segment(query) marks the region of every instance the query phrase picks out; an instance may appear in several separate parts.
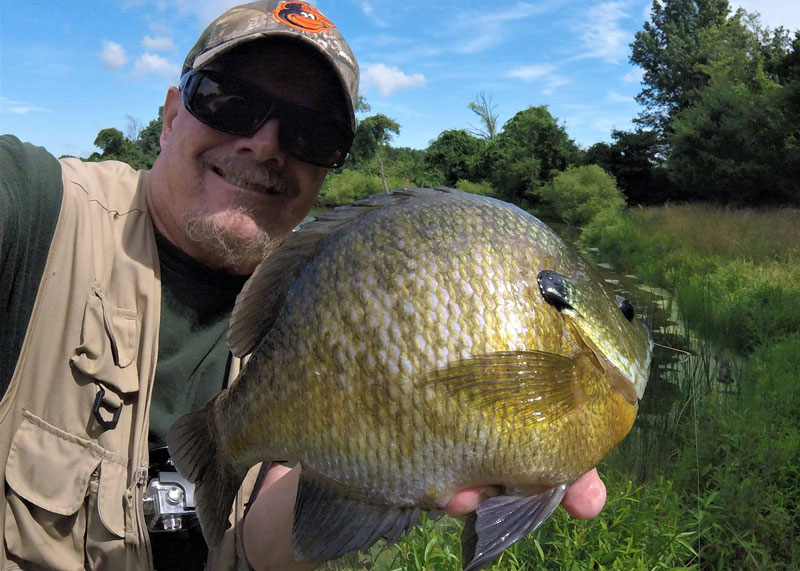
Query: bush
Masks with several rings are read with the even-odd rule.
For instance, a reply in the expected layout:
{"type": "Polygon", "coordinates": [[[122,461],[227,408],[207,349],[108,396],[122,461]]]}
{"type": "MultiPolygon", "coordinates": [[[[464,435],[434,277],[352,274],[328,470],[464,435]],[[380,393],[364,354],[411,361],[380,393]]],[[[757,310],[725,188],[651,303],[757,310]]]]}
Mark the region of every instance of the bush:
{"type": "MultiPolygon", "coordinates": [[[[335,206],[349,204],[354,201],[384,192],[383,184],[379,176],[370,174],[354,169],[346,169],[339,173],[331,173],[327,178],[320,191],[318,202],[324,206],[335,206]]],[[[388,184],[390,189],[401,185],[403,181],[396,181],[389,179],[388,184]]]]}
{"type": "Polygon", "coordinates": [[[587,224],[602,211],[621,212],[625,206],[625,201],[615,182],[614,178],[597,165],[589,165],[578,167],[571,167],[559,174],[549,183],[539,188],[536,192],[542,200],[550,204],[557,214],[568,224],[580,226],[587,224]]]}
{"type": "Polygon", "coordinates": [[[613,265],[620,271],[629,271],[633,269],[636,256],[636,251],[641,240],[641,231],[627,213],[609,209],[598,212],[584,228],[579,239],[586,245],[598,248],[602,253],[603,259],[613,265]]]}
{"type": "Polygon", "coordinates": [[[497,197],[490,183],[486,182],[480,182],[476,183],[467,180],[459,179],[454,187],[465,192],[491,197],[497,197]]]}

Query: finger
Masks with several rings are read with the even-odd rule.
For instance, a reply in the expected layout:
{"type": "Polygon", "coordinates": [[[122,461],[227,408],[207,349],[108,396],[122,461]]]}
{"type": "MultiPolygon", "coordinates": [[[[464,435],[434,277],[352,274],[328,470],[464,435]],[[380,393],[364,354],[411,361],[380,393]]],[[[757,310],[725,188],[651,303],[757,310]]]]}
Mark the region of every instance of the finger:
{"type": "Polygon", "coordinates": [[[562,502],[565,509],[573,516],[580,519],[591,519],[597,516],[604,506],[606,499],[606,488],[599,476],[596,469],[592,469],[570,486],[562,502]]]}
{"type": "Polygon", "coordinates": [[[497,496],[500,492],[499,488],[491,486],[485,486],[481,487],[472,487],[461,490],[453,496],[444,508],[444,510],[449,516],[457,518],[465,516],[475,511],[479,503],[488,498],[497,496]]]}

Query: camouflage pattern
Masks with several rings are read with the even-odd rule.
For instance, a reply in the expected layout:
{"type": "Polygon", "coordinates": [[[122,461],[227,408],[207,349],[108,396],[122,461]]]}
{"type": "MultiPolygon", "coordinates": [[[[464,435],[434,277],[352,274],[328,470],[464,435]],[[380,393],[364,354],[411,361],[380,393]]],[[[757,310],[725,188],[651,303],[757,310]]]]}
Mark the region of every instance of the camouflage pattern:
{"type": "Polygon", "coordinates": [[[310,3],[297,1],[265,0],[233,7],[208,25],[187,55],[182,70],[182,74],[191,69],[203,68],[219,55],[245,42],[266,37],[282,36],[302,40],[317,48],[334,69],[346,95],[351,126],[355,130],[355,108],[358,98],[359,69],[356,59],[344,38],[334,24],[310,3]]]}

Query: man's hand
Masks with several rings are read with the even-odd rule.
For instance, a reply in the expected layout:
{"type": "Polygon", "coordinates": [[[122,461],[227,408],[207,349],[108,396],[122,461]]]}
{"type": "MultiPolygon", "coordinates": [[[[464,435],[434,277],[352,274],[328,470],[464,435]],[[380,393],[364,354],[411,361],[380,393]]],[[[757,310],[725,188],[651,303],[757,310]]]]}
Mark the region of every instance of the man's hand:
{"type": "MultiPolygon", "coordinates": [[[[592,469],[570,486],[562,502],[563,507],[573,516],[580,519],[591,519],[598,515],[604,506],[606,498],[606,489],[596,470],[592,469]]],[[[446,513],[452,517],[465,517],[475,510],[481,501],[499,494],[499,490],[491,487],[476,487],[462,490],[455,494],[444,508],[446,513]]]]}
{"type": "MultiPolygon", "coordinates": [[[[271,468],[261,490],[244,523],[244,544],[248,560],[255,570],[304,570],[313,569],[315,565],[301,564],[294,562],[290,539],[294,506],[300,471],[299,465],[292,469],[278,464],[271,468]]],[[[590,519],[599,514],[605,503],[606,489],[594,468],[575,482],[568,490],[562,502],[563,507],[573,516],[582,519],[590,519]]],[[[488,487],[464,489],[455,494],[444,509],[451,517],[464,517],[473,512],[481,501],[499,494],[500,489],[488,487]]]]}

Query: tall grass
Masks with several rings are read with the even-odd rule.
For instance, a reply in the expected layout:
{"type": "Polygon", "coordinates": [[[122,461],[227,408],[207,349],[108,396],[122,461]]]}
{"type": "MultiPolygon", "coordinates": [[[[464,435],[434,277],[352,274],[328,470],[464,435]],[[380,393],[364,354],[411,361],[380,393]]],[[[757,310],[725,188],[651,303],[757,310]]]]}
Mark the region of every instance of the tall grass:
{"type": "Polygon", "coordinates": [[[683,329],[670,337],[693,355],[661,373],[675,390],[673,396],[682,403],[677,416],[672,412],[660,417],[652,408],[670,407],[669,399],[648,389],[634,433],[609,460],[628,469],[637,466],[638,454],[647,454],[649,472],[660,472],[672,481],[674,490],[686,501],[685,509],[697,515],[693,544],[701,568],[730,569],[800,569],[800,390],[800,217],[800,210],[733,210],[692,205],[634,210],[627,216],[592,223],[582,237],[627,270],[674,292],[683,329]],[[649,426],[650,417],[655,415],[661,424],[649,426]]]}

